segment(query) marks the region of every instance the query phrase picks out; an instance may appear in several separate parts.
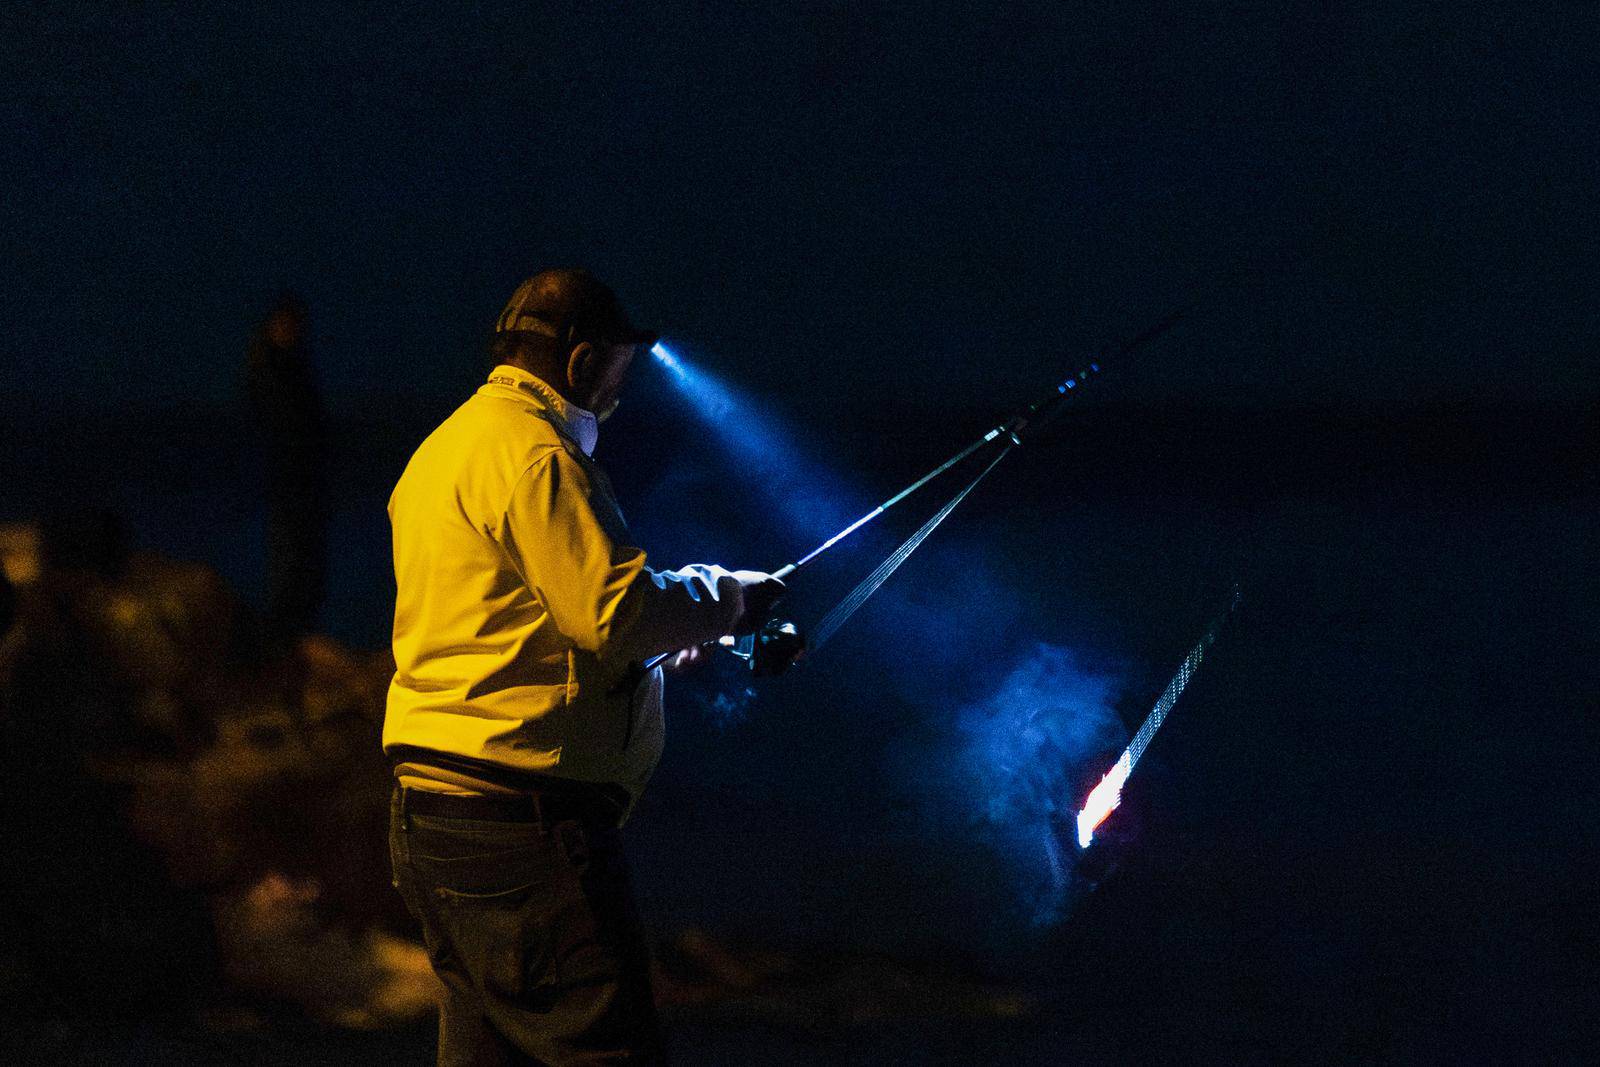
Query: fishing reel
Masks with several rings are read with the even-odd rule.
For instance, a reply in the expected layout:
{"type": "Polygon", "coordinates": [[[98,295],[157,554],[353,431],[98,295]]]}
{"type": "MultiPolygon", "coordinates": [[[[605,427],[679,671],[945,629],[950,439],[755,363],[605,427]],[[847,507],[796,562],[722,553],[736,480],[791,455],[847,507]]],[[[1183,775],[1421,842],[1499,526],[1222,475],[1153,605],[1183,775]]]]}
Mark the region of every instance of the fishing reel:
{"type": "Polygon", "coordinates": [[[792,621],[772,618],[755,633],[740,637],[730,650],[736,656],[746,661],[752,674],[756,676],[777,676],[783,673],[806,652],[807,644],[805,636],[792,621]]]}

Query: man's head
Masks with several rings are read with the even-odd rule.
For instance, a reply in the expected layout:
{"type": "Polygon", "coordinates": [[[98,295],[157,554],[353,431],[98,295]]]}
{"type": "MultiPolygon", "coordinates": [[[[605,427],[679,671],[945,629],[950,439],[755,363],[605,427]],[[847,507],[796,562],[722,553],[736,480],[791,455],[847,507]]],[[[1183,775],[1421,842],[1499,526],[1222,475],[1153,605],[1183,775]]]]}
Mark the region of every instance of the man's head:
{"type": "Polygon", "coordinates": [[[657,335],[633,328],[613,291],[586,270],[575,268],[543,270],[520,285],[497,320],[490,353],[497,362],[518,366],[538,376],[570,402],[603,418],[615,407],[638,346],[653,343],[657,335]]]}

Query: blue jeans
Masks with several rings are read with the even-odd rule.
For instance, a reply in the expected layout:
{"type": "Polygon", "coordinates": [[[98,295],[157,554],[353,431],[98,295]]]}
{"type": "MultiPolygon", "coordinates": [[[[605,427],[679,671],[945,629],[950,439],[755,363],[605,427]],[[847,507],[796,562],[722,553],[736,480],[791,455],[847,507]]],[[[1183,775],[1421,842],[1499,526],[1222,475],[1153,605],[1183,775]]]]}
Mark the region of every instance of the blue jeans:
{"type": "Polygon", "coordinates": [[[551,824],[423,815],[406,810],[405,797],[415,792],[396,787],[391,806],[390,847],[395,886],[421,926],[430,959],[447,992],[441,1011],[438,1053],[440,1065],[662,1063],[664,1052],[650,986],[648,950],[616,828],[569,819],[551,824]]]}

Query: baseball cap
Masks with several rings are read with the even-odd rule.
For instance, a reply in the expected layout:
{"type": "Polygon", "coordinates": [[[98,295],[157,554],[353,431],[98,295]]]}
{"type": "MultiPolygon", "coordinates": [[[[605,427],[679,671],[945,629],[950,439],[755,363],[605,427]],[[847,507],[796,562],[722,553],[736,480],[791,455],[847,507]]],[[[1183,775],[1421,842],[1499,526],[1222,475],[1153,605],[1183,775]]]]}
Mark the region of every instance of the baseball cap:
{"type": "Polygon", "coordinates": [[[659,338],[657,333],[638,329],[632,325],[614,292],[590,272],[581,268],[559,268],[539,272],[520,284],[495,323],[495,333],[533,332],[560,339],[602,341],[617,344],[652,344],[659,338]]]}

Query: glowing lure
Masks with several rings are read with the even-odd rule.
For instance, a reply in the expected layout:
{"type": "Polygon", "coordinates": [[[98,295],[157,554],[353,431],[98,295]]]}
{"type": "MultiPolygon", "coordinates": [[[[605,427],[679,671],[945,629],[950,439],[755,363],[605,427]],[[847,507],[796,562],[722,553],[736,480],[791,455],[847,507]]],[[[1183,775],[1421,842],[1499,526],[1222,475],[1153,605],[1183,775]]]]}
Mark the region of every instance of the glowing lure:
{"type": "Polygon", "coordinates": [[[1094,832],[1120,804],[1121,792],[1133,769],[1202,661],[1205,652],[1242,598],[1236,585],[1230,603],[1212,623],[1195,647],[1191,650],[1143,723],[1117,761],[1090,792],[1077,816],[1077,834],[1080,848],[1087,849],[1092,841],[1094,832]]]}
{"type": "Polygon", "coordinates": [[[1122,788],[1132,770],[1132,758],[1129,750],[1125,750],[1119,759],[1089,794],[1077,816],[1077,831],[1080,848],[1087,848],[1092,841],[1094,831],[1120,804],[1122,788]]]}

